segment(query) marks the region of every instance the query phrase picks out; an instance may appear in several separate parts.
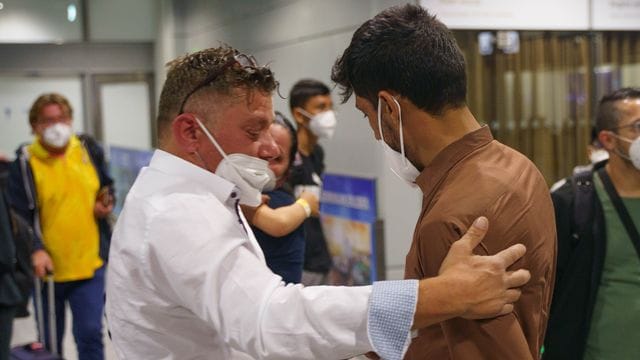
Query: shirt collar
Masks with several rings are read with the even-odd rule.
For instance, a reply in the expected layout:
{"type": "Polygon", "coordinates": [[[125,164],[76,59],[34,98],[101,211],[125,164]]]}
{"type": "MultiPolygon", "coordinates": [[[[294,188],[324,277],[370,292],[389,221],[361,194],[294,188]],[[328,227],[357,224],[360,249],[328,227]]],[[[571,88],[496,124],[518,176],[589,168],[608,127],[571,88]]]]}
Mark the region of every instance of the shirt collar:
{"type": "Polygon", "coordinates": [[[156,169],[164,173],[177,176],[183,178],[199,183],[207,189],[223,203],[227,202],[228,198],[239,199],[239,190],[234,184],[223,178],[183,159],[172,154],[156,148],[150,162],[149,167],[156,169]]]}
{"type": "Polygon", "coordinates": [[[485,125],[479,129],[467,134],[461,138],[450,144],[437,154],[431,163],[427,165],[416,179],[416,183],[420,188],[425,196],[429,195],[445,177],[448,172],[460,161],[476,150],[484,146],[493,141],[493,137],[488,126],[485,125]]]}

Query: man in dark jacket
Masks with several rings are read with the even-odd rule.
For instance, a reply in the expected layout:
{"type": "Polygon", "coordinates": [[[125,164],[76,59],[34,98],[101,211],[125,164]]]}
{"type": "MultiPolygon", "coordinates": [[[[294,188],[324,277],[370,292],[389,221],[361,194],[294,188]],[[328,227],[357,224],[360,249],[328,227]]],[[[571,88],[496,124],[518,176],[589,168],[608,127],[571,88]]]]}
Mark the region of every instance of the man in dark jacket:
{"type": "Polygon", "coordinates": [[[9,349],[12,333],[13,318],[26,315],[26,306],[31,288],[30,252],[29,247],[32,241],[32,234],[25,222],[11,213],[5,199],[5,190],[8,162],[0,157],[0,360],[9,360],[9,349]]]}
{"type": "Polygon", "coordinates": [[[593,169],[572,176],[558,189],[552,193],[557,224],[558,240],[557,276],[545,346],[544,359],[635,359],[640,352],[640,245],[636,229],[640,223],[640,88],[624,88],[602,97],[597,113],[596,126],[599,141],[609,153],[610,159],[596,164],[593,169]]]}

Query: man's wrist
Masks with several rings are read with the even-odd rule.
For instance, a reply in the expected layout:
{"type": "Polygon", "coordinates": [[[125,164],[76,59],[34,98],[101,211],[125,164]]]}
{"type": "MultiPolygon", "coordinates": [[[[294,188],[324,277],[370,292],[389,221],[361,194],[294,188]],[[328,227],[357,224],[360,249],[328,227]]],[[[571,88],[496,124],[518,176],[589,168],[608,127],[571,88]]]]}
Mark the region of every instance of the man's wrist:
{"type": "Polygon", "coordinates": [[[414,320],[413,330],[421,329],[462,315],[466,312],[464,301],[456,297],[451,290],[452,283],[441,275],[436,277],[420,280],[418,288],[418,298],[414,320]]]}

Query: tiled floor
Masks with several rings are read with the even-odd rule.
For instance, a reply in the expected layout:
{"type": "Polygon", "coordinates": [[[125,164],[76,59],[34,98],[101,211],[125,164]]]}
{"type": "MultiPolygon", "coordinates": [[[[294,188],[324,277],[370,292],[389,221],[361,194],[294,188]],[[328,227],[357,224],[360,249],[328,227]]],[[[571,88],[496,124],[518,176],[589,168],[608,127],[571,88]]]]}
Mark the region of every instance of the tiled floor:
{"type": "MultiPolygon", "coordinates": [[[[14,320],[14,327],[11,342],[12,346],[31,342],[37,340],[37,333],[35,321],[33,317],[27,317],[14,320]]],[[[71,318],[70,311],[67,307],[66,329],[64,337],[64,356],[66,360],[78,360],[75,344],[71,330],[71,318]]],[[[105,357],[106,360],[116,360],[117,358],[112,348],[109,340],[106,334],[106,325],[103,330],[104,331],[105,357]]],[[[33,309],[29,310],[33,315],[33,309]]]]}

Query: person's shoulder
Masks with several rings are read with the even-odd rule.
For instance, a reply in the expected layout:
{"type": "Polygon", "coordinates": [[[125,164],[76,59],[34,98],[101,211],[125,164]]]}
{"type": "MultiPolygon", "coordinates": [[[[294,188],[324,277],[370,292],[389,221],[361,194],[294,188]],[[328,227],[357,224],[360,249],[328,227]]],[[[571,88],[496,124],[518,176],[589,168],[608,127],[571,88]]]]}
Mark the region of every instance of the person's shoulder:
{"type": "Polygon", "coordinates": [[[21,159],[30,157],[29,156],[29,147],[34,143],[32,142],[23,142],[16,148],[14,152],[15,154],[15,160],[13,161],[18,161],[21,159]]]}
{"type": "Polygon", "coordinates": [[[75,135],[79,140],[97,144],[97,140],[92,136],[90,134],[84,133],[76,133],[75,135]]]}
{"type": "Polygon", "coordinates": [[[102,147],[98,141],[92,136],[88,134],[84,133],[79,133],[75,135],[80,141],[87,149],[90,153],[94,154],[96,153],[101,154],[103,151],[102,147]]]}
{"type": "Polygon", "coordinates": [[[319,144],[316,144],[313,149],[312,152],[312,153],[317,155],[318,156],[324,156],[324,151],[323,147],[319,144]]]}
{"type": "Polygon", "coordinates": [[[596,164],[595,166],[584,167],[580,171],[576,171],[570,176],[555,183],[550,189],[552,196],[559,197],[573,197],[576,192],[576,188],[579,187],[583,189],[584,192],[594,188],[593,177],[594,172],[601,168],[605,164],[596,164]]]}
{"type": "Polygon", "coordinates": [[[323,148],[320,144],[316,144],[312,150],[310,155],[309,158],[313,163],[317,163],[322,164],[324,161],[325,153],[323,148]]]}
{"type": "Polygon", "coordinates": [[[184,184],[160,184],[144,181],[134,185],[128,195],[122,212],[127,215],[128,220],[141,224],[135,226],[146,226],[152,232],[160,237],[171,236],[177,239],[196,241],[201,241],[209,235],[220,236],[229,232],[229,228],[236,227],[238,220],[237,213],[233,208],[222,203],[217,197],[203,189],[197,189],[197,184],[194,188],[185,190],[184,184]]]}
{"type": "Polygon", "coordinates": [[[418,221],[416,236],[420,239],[424,238],[427,241],[432,241],[435,237],[444,239],[444,234],[454,237],[463,233],[466,228],[462,229],[462,219],[466,216],[463,214],[454,212],[455,207],[444,209],[440,207],[436,207],[424,213],[418,221]]]}
{"type": "Polygon", "coordinates": [[[295,154],[295,156],[291,164],[291,168],[294,169],[296,169],[302,167],[304,164],[304,157],[299,150],[295,154]]]}

